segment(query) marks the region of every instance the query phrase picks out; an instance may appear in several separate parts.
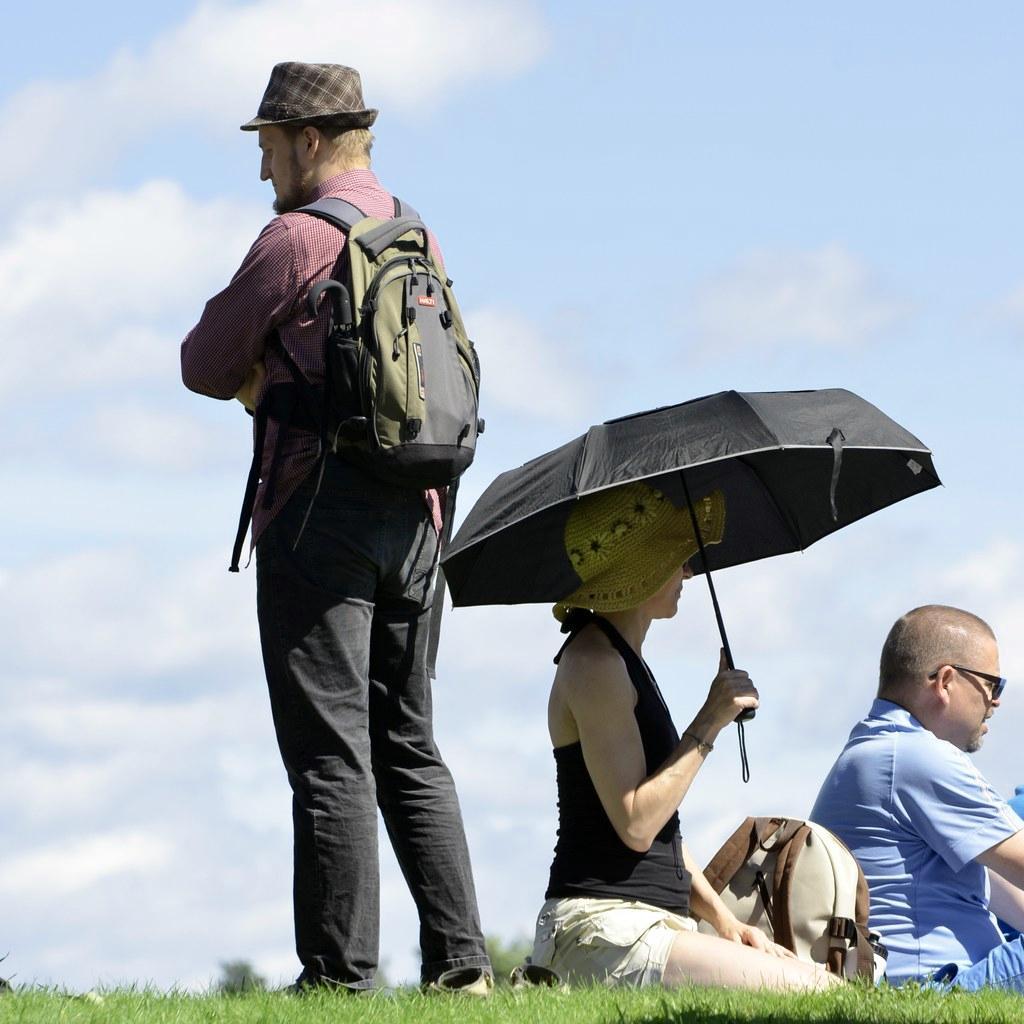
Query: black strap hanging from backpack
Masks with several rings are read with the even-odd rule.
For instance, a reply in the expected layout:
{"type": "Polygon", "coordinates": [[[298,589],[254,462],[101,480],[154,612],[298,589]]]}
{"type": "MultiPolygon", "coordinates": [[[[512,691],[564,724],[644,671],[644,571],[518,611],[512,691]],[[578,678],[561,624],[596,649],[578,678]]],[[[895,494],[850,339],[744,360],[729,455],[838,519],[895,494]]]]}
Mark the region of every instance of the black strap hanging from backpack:
{"type": "Polygon", "coordinates": [[[228,571],[238,572],[245,537],[252,519],[264,456],[268,420],[272,419],[279,425],[262,501],[263,509],[272,509],[276,496],[276,490],[285,437],[292,426],[299,427],[317,434],[320,439],[320,450],[318,454],[318,469],[324,454],[324,436],[326,427],[321,411],[322,399],[305,378],[283,345],[275,329],[267,339],[267,350],[273,350],[287,366],[293,378],[292,382],[272,385],[253,414],[255,425],[253,454],[228,571]]]}

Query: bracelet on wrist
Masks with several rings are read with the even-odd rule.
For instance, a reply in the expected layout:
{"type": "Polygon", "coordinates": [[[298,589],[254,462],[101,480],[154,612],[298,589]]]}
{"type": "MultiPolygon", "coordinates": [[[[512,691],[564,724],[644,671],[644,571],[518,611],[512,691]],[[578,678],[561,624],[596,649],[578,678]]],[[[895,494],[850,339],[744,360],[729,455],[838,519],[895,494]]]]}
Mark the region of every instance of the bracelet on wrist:
{"type": "Polygon", "coordinates": [[[695,742],[699,753],[704,757],[714,749],[713,744],[702,739],[692,732],[687,731],[682,734],[685,738],[689,738],[695,742]]]}

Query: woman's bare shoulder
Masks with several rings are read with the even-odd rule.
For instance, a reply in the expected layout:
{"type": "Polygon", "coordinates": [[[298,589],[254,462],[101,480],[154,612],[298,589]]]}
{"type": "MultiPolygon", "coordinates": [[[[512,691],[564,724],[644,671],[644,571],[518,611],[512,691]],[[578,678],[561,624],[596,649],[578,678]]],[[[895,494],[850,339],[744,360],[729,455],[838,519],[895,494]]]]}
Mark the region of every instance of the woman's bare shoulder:
{"type": "Polygon", "coordinates": [[[588,704],[607,701],[619,704],[626,696],[635,704],[635,691],[622,657],[598,627],[590,626],[584,628],[562,655],[555,678],[553,691],[560,694],[570,707],[580,700],[586,700],[588,704]]]}

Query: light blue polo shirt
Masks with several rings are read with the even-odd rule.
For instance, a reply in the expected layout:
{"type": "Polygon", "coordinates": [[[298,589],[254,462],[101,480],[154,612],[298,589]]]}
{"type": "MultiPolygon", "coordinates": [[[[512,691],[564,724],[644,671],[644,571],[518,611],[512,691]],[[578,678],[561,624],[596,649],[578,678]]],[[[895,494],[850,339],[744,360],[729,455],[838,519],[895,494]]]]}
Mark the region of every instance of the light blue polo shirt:
{"type": "Polygon", "coordinates": [[[906,709],[880,698],[873,703],[869,715],[857,724],[820,791],[810,817],[839,836],[859,860],[871,891],[870,926],[888,947],[887,978],[891,985],[926,976],[950,962],[965,967],[982,959],[1003,939],[988,908],[989,892],[987,872],[974,858],[1024,828],[1024,822],[990,786],[964,752],[925,729],[906,709]]]}

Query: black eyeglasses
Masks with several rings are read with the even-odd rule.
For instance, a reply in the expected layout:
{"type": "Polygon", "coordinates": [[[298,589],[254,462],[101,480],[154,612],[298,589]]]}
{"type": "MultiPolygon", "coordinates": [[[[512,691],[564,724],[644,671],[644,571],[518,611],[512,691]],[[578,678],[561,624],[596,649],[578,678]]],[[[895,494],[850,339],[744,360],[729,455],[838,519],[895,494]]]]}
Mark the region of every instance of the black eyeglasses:
{"type": "MultiPolygon", "coordinates": [[[[958,665],[950,664],[950,666],[959,672],[971,674],[983,679],[990,684],[990,699],[994,701],[1000,698],[1005,689],[1007,682],[1006,678],[958,665]]],[[[936,677],[938,673],[938,668],[927,677],[931,679],[936,677]]]]}

